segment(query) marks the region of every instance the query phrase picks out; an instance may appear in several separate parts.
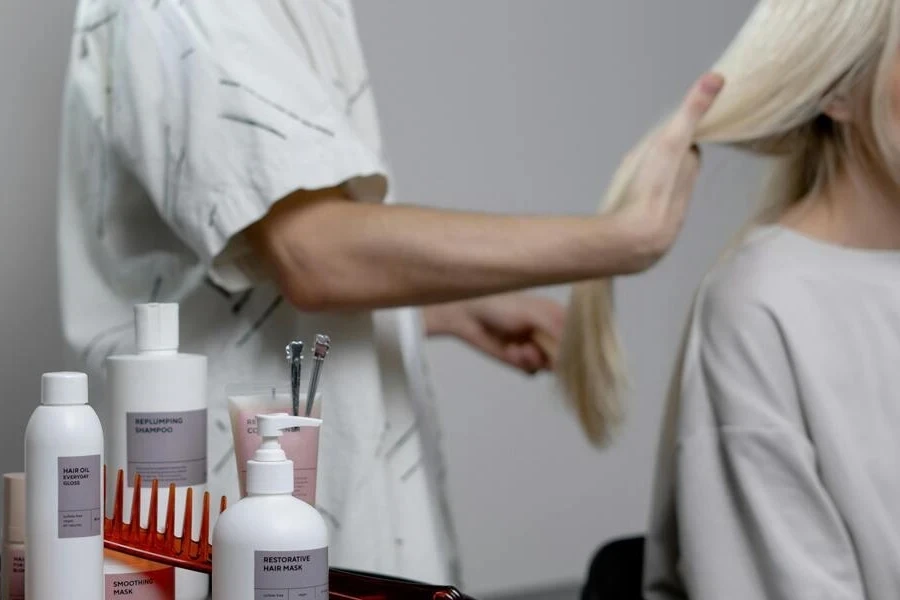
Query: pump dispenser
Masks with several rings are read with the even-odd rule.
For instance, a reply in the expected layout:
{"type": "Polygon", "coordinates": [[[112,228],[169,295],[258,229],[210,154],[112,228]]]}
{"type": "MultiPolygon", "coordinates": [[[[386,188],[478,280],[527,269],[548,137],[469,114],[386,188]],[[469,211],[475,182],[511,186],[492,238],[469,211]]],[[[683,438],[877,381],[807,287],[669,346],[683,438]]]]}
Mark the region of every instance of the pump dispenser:
{"type": "MultiPolygon", "coordinates": [[[[176,531],[180,532],[188,488],[193,488],[192,514],[199,514],[207,482],[207,363],[206,356],[179,353],[179,305],[174,303],[148,303],[134,306],[135,354],[111,356],[106,361],[106,392],[110,405],[111,421],[108,426],[109,462],[107,488],[113,489],[119,468],[125,473],[124,503],[130,506],[133,493],[141,493],[142,525],[148,522],[152,480],[158,480],[161,494],[166,494],[171,483],[176,485],[176,531]],[[141,475],[142,490],[134,490],[135,475],[141,475]]],[[[175,600],[200,600],[208,597],[209,579],[207,575],[178,568],[175,573],[175,600]]],[[[122,566],[107,559],[107,578],[122,575],[122,566]]],[[[159,499],[157,519],[165,523],[165,496],[159,499]]],[[[195,537],[200,534],[195,522],[193,531],[184,533],[195,537]]]]}
{"type": "Polygon", "coordinates": [[[262,439],[261,445],[256,451],[252,460],[247,462],[247,490],[249,495],[278,494],[292,494],[294,489],[294,479],[293,462],[288,460],[279,440],[284,430],[302,426],[318,426],[320,420],[293,416],[283,413],[267,415],[257,421],[259,434],[262,439]]]}
{"type": "Polygon", "coordinates": [[[213,535],[212,597],[218,600],[243,600],[267,594],[280,594],[265,597],[328,598],[327,524],[316,509],[293,496],[294,478],[293,462],[286,457],[279,441],[283,431],[302,426],[320,427],[321,420],[280,413],[257,415],[257,423],[262,442],[251,460],[247,461],[247,496],[229,508],[219,516],[213,535]]]}

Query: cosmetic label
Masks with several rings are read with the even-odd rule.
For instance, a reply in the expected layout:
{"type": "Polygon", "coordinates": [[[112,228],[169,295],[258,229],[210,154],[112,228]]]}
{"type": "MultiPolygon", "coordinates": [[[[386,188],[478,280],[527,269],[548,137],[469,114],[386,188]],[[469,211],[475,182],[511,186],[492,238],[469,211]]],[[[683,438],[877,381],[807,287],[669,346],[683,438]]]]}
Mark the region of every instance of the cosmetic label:
{"type": "Polygon", "coordinates": [[[58,538],[76,538],[96,536],[101,534],[102,519],[101,504],[102,489],[100,455],[93,455],[58,458],[58,538]]]}
{"type": "Polygon", "coordinates": [[[300,551],[254,551],[254,600],[328,600],[328,551],[326,547],[321,549],[300,551]]]}
{"type": "Polygon", "coordinates": [[[135,474],[140,474],[142,480],[141,487],[150,488],[154,479],[158,479],[160,489],[173,483],[177,486],[201,485],[206,483],[207,467],[207,409],[191,411],[175,412],[130,412],[126,413],[127,427],[127,459],[129,487],[133,486],[135,474]]]}
{"type": "Polygon", "coordinates": [[[9,600],[25,600],[25,556],[26,554],[24,549],[11,549],[8,555],[12,563],[9,575],[10,579],[8,583],[9,600]]]}
{"type": "MultiPolygon", "coordinates": [[[[279,442],[288,459],[293,460],[294,474],[294,487],[293,496],[311,505],[315,506],[319,437],[319,427],[301,427],[294,430],[284,431],[279,442]]],[[[239,467],[242,496],[246,494],[245,486],[246,478],[246,461],[252,458],[262,441],[258,433],[256,414],[282,413],[284,409],[272,408],[249,411],[239,411],[238,417],[242,430],[237,441],[237,456],[240,460],[239,467]]]]}
{"type": "Polygon", "coordinates": [[[164,567],[157,570],[123,574],[105,574],[105,600],[112,600],[118,598],[128,598],[134,600],[173,600],[175,596],[175,578],[174,567],[164,567]]]}

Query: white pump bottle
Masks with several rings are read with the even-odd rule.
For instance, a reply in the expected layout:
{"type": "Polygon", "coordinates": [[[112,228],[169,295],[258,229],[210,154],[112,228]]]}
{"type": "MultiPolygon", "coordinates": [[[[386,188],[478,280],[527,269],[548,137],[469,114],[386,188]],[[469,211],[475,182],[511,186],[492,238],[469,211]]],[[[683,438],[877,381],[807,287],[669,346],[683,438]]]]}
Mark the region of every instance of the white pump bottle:
{"type": "Polygon", "coordinates": [[[281,414],[269,414],[257,416],[258,429],[262,442],[253,459],[247,462],[247,496],[228,508],[218,518],[213,535],[212,597],[216,600],[243,600],[261,597],[261,593],[282,593],[270,597],[328,599],[328,539],[326,523],[316,509],[293,496],[294,484],[293,463],[286,456],[279,442],[283,430],[301,426],[320,426],[322,420],[281,414]]]}

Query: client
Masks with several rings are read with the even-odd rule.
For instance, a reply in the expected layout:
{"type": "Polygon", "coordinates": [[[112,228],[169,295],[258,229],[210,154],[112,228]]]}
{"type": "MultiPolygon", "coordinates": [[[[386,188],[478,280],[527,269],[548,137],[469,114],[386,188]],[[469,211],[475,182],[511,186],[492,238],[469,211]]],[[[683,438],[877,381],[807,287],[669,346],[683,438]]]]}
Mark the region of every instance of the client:
{"type": "MultiPolygon", "coordinates": [[[[697,293],[675,373],[663,436],[644,570],[646,599],[712,600],[896,599],[900,590],[900,238],[900,2],[893,0],[762,0],[714,70],[726,76],[725,90],[699,126],[696,141],[725,142],[770,158],[773,170],[762,208],[738,244],[705,279],[697,293]]],[[[613,330],[584,327],[586,323],[609,323],[609,285],[594,284],[575,292],[561,375],[594,440],[605,440],[619,417],[621,379],[613,330]]],[[[614,180],[608,207],[627,206],[632,175],[627,162],[614,180]]]]}

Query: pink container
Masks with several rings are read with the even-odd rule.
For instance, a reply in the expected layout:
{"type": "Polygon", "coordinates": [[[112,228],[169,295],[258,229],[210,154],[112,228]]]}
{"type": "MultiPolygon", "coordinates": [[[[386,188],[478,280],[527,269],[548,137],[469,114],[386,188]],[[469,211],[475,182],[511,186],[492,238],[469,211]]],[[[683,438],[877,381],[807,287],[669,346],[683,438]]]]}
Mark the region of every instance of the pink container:
{"type": "MultiPolygon", "coordinates": [[[[273,386],[231,386],[228,391],[228,401],[238,473],[240,494],[242,498],[246,496],[246,462],[251,459],[261,443],[257,430],[256,414],[292,413],[291,396],[289,392],[281,391],[273,386]]],[[[287,456],[294,464],[294,496],[315,507],[320,427],[301,427],[296,430],[283,432],[280,443],[287,456]]],[[[322,391],[318,391],[309,417],[321,418],[322,391]]],[[[300,394],[301,416],[306,406],[306,394],[300,394]]]]}

